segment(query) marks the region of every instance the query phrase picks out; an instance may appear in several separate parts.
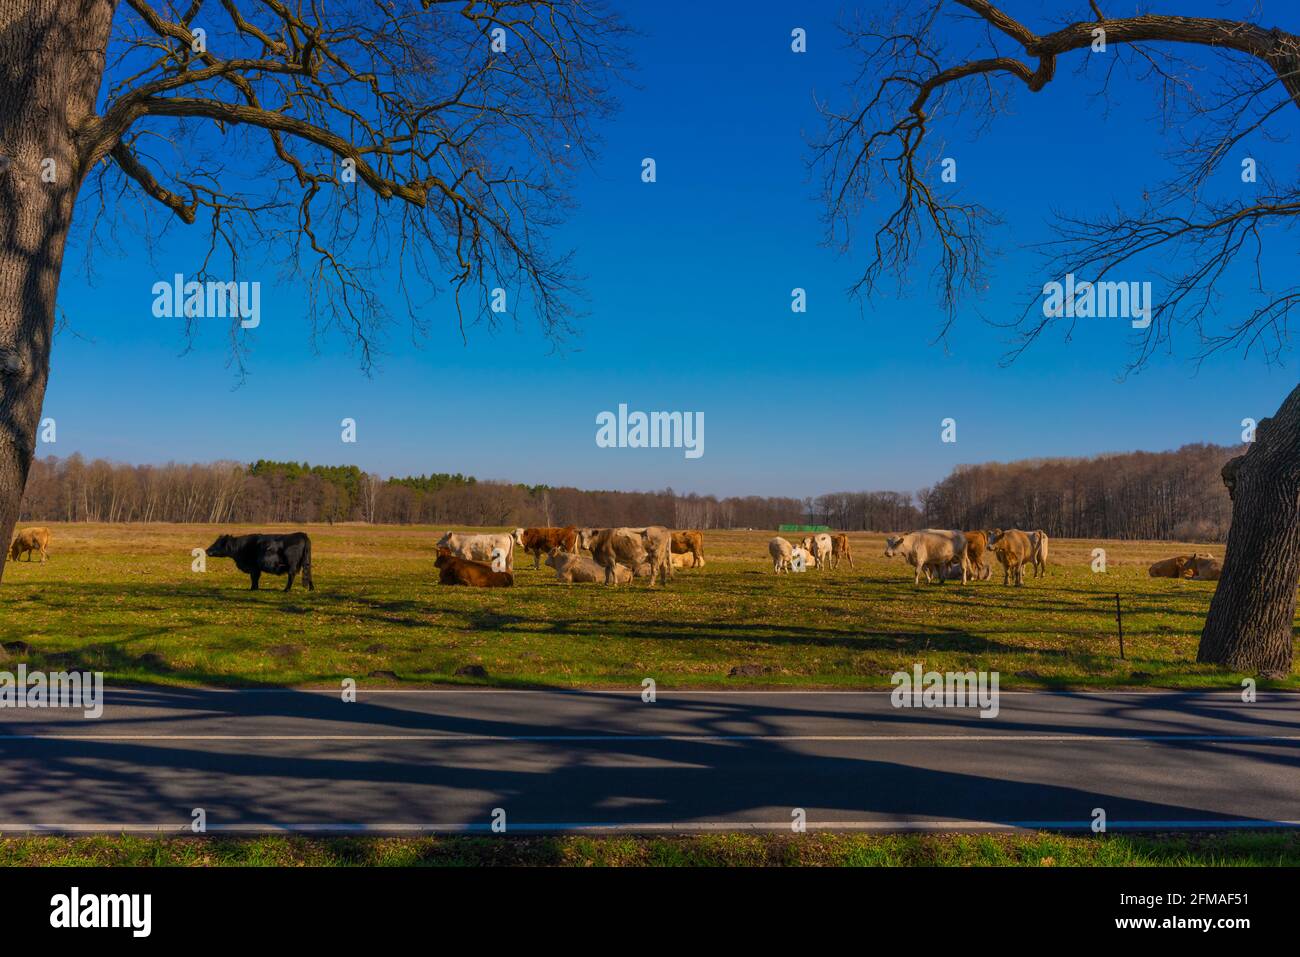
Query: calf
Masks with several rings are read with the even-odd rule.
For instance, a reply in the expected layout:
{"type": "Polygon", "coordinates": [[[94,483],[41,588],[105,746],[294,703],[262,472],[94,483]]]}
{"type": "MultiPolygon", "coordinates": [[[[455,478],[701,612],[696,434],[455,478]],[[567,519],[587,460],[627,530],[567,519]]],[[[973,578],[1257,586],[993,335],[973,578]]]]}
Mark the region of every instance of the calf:
{"type": "Polygon", "coordinates": [[[567,552],[576,554],[578,549],[578,529],[572,525],[564,527],[550,527],[516,528],[512,536],[515,544],[534,556],[534,568],[539,569],[542,554],[548,554],[557,547],[567,552]]]}
{"type": "Polygon", "coordinates": [[[301,570],[303,583],[311,590],[315,590],[311,570],[311,543],[306,533],[296,532],[288,534],[253,534],[241,536],[221,535],[205,552],[210,557],[225,557],[233,559],[239,570],[251,576],[251,590],[258,590],[260,576],[264,573],[288,576],[285,592],[291,589],[295,575],[301,570]]]}
{"type": "Polygon", "coordinates": [[[837,568],[842,559],[846,559],[851,567],[853,567],[853,561],[848,536],[844,533],[838,533],[832,537],[832,568],[837,568]]]}
{"type": "Polygon", "coordinates": [[[27,553],[29,563],[32,553],[39,551],[42,564],[47,560],[47,551],[50,535],[48,528],[42,527],[31,527],[18,532],[11,545],[9,556],[11,561],[17,561],[21,554],[27,553]]]}
{"type": "Polygon", "coordinates": [[[512,572],[494,572],[489,564],[460,558],[454,555],[447,548],[440,548],[434,565],[440,570],[439,584],[489,588],[494,587],[510,587],[514,585],[512,572]]]}

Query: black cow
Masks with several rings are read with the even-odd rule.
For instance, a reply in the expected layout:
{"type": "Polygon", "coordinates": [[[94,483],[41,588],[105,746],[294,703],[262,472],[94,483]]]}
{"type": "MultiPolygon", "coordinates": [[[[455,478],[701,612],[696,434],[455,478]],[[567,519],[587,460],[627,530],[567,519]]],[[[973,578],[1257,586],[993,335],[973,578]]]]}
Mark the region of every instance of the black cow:
{"type": "Polygon", "coordinates": [[[206,551],[207,556],[232,558],[239,570],[251,576],[251,590],[258,590],[260,576],[263,572],[279,575],[287,574],[289,579],[283,591],[290,591],[296,573],[301,570],[303,581],[310,590],[314,590],[311,572],[311,542],[306,533],[296,532],[284,535],[254,534],[241,536],[221,535],[206,551]]]}

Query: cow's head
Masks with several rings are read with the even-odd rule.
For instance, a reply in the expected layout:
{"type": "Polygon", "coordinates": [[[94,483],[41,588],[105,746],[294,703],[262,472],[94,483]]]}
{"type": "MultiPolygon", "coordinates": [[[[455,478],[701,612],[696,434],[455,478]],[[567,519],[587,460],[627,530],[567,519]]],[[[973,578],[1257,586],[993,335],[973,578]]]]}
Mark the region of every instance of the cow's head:
{"type": "Polygon", "coordinates": [[[544,563],[552,567],[556,567],[556,563],[560,556],[569,554],[560,546],[555,546],[549,550],[545,559],[544,563]]]}
{"type": "Polygon", "coordinates": [[[210,557],[231,557],[233,553],[233,537],[227,534],[219,536],[213,544],[207,548],[206,555],[210,557]]]}
{"type": "Polygon", "coordinates": [[[444,547],[439,547],[435,561],[435,567],[442,568],[447,566],[453,558],[452,552],[444,547]]]}
{"type": "Polygon", "coordinates": [[[903,541],[903,536],[888,536],[885,541],[885,550],[884,554],[886,558],[891,558],[895,556],[903,541]]]}
{"type": "Polygon", "coordinates": [[[516,528],[512,531],[511,536],[515,544],[519,547],[524,547],[523,537],[525,530],[524,528],[516,528]]]}
{"type": "Polygon", "coordinates": [[[446,548],[449,546],[450,540],[453,534],[451,531],[447,531],[436,543],[436,548],[446,548]]]}
{"type": "Polygon", "coordinates": [[[579,536],[580,546],[582,549],[591,550],[593,540],[599,529],[589,527],[584,527],[579,530],[579,536]]]}
{"type": "Polygon", "coordinates": [[[1004,530],[1000,528],[996,528],[986,533],[989,546],[996,544],[1005,534],[1004,530]]]}

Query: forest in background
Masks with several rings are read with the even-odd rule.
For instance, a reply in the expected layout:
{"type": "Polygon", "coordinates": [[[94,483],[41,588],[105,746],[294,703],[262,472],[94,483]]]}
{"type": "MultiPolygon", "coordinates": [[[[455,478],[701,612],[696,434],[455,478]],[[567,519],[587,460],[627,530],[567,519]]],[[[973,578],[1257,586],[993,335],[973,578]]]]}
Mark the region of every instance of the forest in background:
{"type": "Polygon", "coordinates": [[[960,466],[936,485],[915,492],[879,491],[834,492],[808,498],[679,494],[670,489],[641,492],[594,490],[482,480],[455,472],[385,479],[354,466],[324,466],[285,462],[130,465],[73,456],[34,460],[22,502],[21,521],[257,523],[368,522],[372,523],[488,526],[575,525],[600,526],[662,524],[678,528],[775,528],[781,524],[823,524],[845,531],[903,531],[923,527],[974,529],[998,527],[1042,528],[1056,537],[1220,541],[1226,537],[1232,507],[1220,477],[1221,466],[1241,449],[1196,443],[1168,452],[1134,452],[1073,459],[1042,459],[960,466]]]}

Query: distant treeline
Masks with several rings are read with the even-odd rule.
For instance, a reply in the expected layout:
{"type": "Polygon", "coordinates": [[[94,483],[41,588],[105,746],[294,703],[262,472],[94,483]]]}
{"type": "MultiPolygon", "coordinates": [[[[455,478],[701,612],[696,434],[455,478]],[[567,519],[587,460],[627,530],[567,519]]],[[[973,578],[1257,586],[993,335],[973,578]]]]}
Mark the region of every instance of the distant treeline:
{"type": "Polygon", "coordinates": [[[515,484],[447,473],[384,479],[353,466],[315,466],[304,463],[266,461],[133,466],[73,456],[34,460],[22,504],[22,521],[269,523],[363,521],[374,523],[489,526],[666,524],[672,527],[776,529],[780,524],[822,524],[849,531],[894,531],[929,526],[971,529],[997,526],[1047,529],[1054,536],[1079,537],[1221,540],[1226,534],[1231,509],[1218,469],[1236,450],[1198,444],[1167,453],[1136,453],[1075,460],[1042,460],[960,467],[935,487],[917,492],[839,492],[806,499],[756,496],[723,498],[663,491],[627,492],[515,484]]]}
{"type": "Polygon", "coordinates": [[[1043,529],[1058,537],[1209,541],[1224,541],[1231,521],[1231,501],[1221,479],[1221,468],[1228,460],[1245,449],[1195,443],[1167,453],[1134,452],[1081,459],[1047,459],[960,467],[933,488],[918,493],[918,501],[929,525],[967,529],[1016,526],[1022,528],[1043,529]]]}

